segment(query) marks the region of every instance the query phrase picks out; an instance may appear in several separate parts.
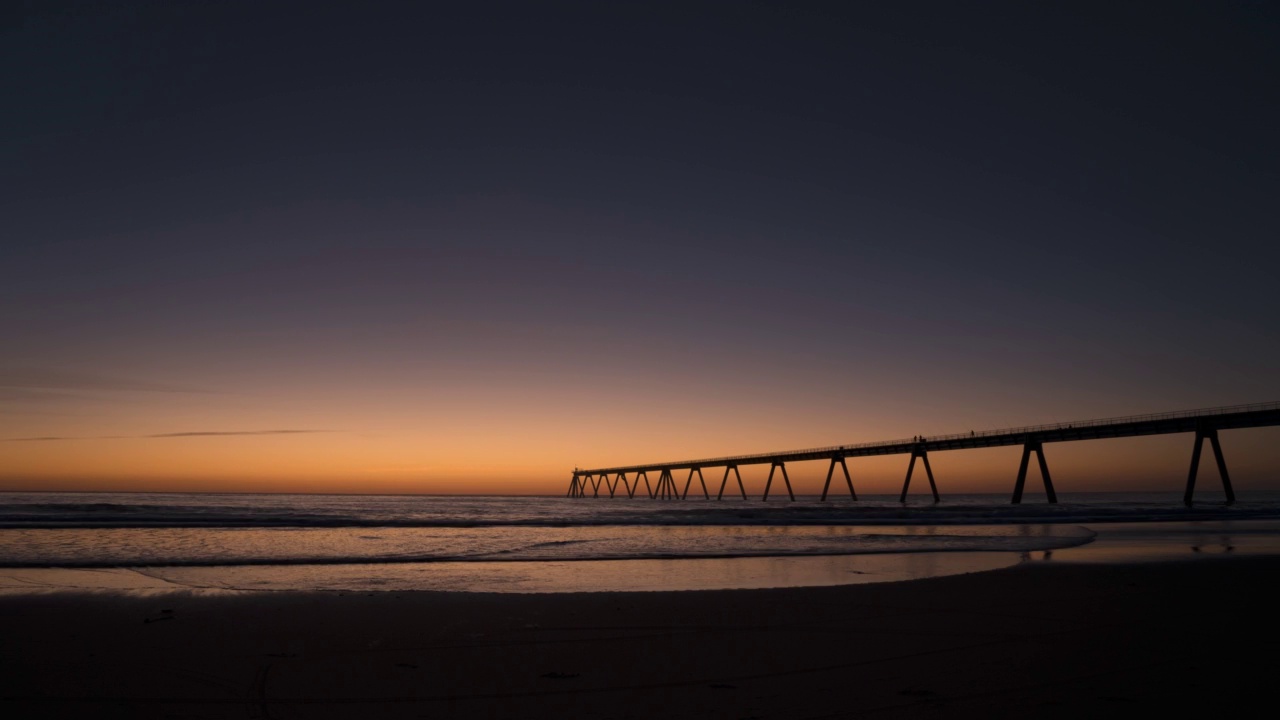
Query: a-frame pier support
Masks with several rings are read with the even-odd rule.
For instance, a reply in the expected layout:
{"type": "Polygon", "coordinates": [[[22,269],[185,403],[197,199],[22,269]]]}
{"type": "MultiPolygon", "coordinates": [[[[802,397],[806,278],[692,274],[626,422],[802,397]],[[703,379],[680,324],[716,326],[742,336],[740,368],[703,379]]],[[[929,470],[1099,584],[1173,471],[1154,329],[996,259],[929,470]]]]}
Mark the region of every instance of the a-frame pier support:
{"type": "Polygon", "coordinates": [[[1198,428],[1196,432],[1188,480],[1184,496],[1184,505],[1192,506],[1195,483],[1204,439],[1208,439],[1211,443],[1228,504],[1235,503],[1235,497],[1222,451],[1220,445],[1216,428],[1198,428]]]}
{"type": "Polygon", "coordinates": [[[704,494],[704,499],[709,499],[709,493],[702,474],[700,466],[699,468],[691,468],[689,474],[683,494],[681,499],[686,499],[689,491],[694,473],[696,472],[699,478],[704,494]]]}
{"type": "Polygon", "coordinates": [[[911,457],[904,484],[900,497],[900,503],[905,503],[916,460],[918,458],[922,459],[935,503],[940,502],[940,497],[935,482],[926,450],[923,446],[919,446],[912,449],[911,457]]]}
{"type": "Polygon", "coordinates": [[[575,473],[572,477],[570,486],[565,497],[574,498],[580,497],[580,480],[578,474],[575,473]]]}
{"type": "Polygon", "coordinates": [[[665,468],[661,470],[657,486],[652,496],[657,499],[681,499],[680,493],[676,486],[670,470],[665,468]]]}
{"type": "Polygon", "coordinates": [[[654,496],[654,492],[647,478],[647,472],[641,470],[637,475],[635,482],[633,483],[632,496],[633,498],[635,492],[638,488],[641,479],[643,479],[645,484],[648,495],[651,500],[654,496]]]}
{"type": "Polygon", "coordinates": [[[1047,497],[1049,503],[1058,503],[1045,458],[1041,442],[1028,440],[1024,445],[1018,474],[1012,499],[1012,504],[1020,504],[1022,498],[1029,462],[1030,455],[1033,451],[1036,453],[1047,497]]]}
{"type": "Polygon", "coordinates": [[[614,498],[616,490],[619,484],[622,483],[625,489],[629,492],[630,488],[624,473],[619,472],[611,483],[608,481],[607,474],[605,482],[609,493],[609,498],[614,498]]]}
{"type": "Polygon", "coordinates": [[[737,480],[743,500],[747,500],[747,495],[742,480],[739,473],[737,465],[727,465],[717,497],[717,500],[721,500],[728,480],[730,470],[732,470],[737,480]]]}
{"type": "Polygon", "coordinates": [[[780,462],[774,462],[771,467],[762,500],[767,502],[772,481],[775,471],[780,468],[782,472],[782,476],[786,485],[790,500],[794,502],[795,498],[784,463],[780,462]]]}
{"type": "Polygon", "coordinates": [[[850,493],[852,500],[856,501],[857,498],[848,468],[844,456],[837,456],[832,458],[820,500],[825,501],[827,496],[833,473],[837,463],[842,467],[850,493]]]}

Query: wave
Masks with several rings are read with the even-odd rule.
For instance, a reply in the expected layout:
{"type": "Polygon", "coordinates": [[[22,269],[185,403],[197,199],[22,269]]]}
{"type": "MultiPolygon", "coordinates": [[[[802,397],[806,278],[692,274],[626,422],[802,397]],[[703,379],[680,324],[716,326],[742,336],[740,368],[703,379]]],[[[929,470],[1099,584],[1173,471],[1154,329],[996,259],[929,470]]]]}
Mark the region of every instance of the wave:
{"type": "Polygon", "coordinates": [[[1034,541],[1011,542],[1012,538],[963,536],[933,536],[934,541],[963,537],[964,542],[918,542],[906,545],[818,550],[808,548],[792,550],[773,548],[759,551],[709,552],[679,551],[646,551],[565,555],[529,553],[520,549],[499,551],[485,554],[366,556],[360,555],[272,558],[256,557],[222,558],[175,558],[136,563],[117,560],[90,560],[52,563],[39,561],[11,561],[0,563],[5,568],[103,569],[125,567],[150,568],[179,567],[355,565],[386,565],[447,563],[574,562],[613,560],[666,560],[841,556],[957,552],[1025,552],[1063,549],[1093,542],[1094,533],[1074,537],[1060,536],[1038,538],[1034,541]]]}
{"type": "Polygon", "coordinates": [[[1269,507],[1252,509],[1233,507],[1183,508],[1066,507],[1025,509],[987,508],[845,508],[837,510],[781,509],[762,512],[700,509],[695,511],[612,513],[575,517],[412,517],[366,517],[330,514],[217,512],[201,509],[189,512],[131,507],[98,507],[88,511],[63,506],[56,511],[35,512],[0,509],[0,529],[297,528],[463,528],[534,527],[685,526],[940,525],[1090,523],[1280,519],[1280,508],[1269,507]]]}

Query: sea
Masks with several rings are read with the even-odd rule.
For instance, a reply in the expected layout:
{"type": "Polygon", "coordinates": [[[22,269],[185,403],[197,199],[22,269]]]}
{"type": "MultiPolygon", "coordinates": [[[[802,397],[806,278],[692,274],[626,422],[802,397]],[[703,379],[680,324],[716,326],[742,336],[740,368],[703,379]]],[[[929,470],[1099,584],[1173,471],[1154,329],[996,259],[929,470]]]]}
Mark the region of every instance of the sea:
{"type": "MultiPolygon", "coordinates": [[[[1109,539],[1102,549],[1114,562],[1117,548],[1163,545],[1185,555],[1280,547],[1280,493],[1245,493],[1234,505],[1208,499],[1186,508],[1177,493],[1063,493],[1055,505],[1034,494],[1013,506],[1006,495],[947,495],[937,504],[927,496],[911,496],[904,505],[896,496],[787,500],[522,497],[119,493],[0,493],[0,591],[156,589],[533,592],[750,588],[900,580],[989,569],[1053,557],[1109,539]]],[[[1085,561],[1100,554],[1096,548],[1074,555],[1085,561]]]]}

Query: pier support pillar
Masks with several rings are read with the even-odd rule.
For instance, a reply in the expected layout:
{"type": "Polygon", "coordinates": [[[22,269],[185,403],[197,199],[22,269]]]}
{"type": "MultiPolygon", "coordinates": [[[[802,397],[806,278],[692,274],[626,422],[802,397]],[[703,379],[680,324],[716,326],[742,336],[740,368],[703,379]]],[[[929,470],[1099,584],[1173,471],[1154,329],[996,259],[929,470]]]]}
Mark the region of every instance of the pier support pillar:
{"type": "Polygon", "coordinates": [[[721,500],[726,486],[730,470],[732,470],[737,480],[743,500],[747,500],[747,495],[740,474],[736,465],[727,465],[717,498],[717,500],[721,500]]]}
{"type": "Polygon", "coordinates": [[[663,469],[660,474],[660,477],[656,494],[659,499],[679,499],[680,495],[676,487],[671,473],[669,469],[663,469]]]}
{"type": "Polygon", "coordinates": [[[647,471],[640,471],[638,474],[631,493],[632,497],[634,497],[635,490],[637,490],[641,479],[644,480],[649,497],[652,499],[654,496],[653,490],[647,478],[647,471]]]}
{"type": "Polygon", "coordinates": [[[654,495],[659,499],[682,499],[680,493],[670,469],[665,468],[661,470],[659,481],[654,495]]]}
{"type": "Polygon", "coordinates": [[[1228,504],[1235,503],[1235,497],[1222,451],[1220,445],[1216,428],[1199,428],[1196,432],[1190,469],[1183,503],[1188,506],[1192,505],[1195,483],[1204,439],[1210,440],[1228,504]]]}
{"type": "Polygon", "coordinates": [[[1024,448],[1011,504],[1020,504],[1022,498],[1029,462],[1030,454],[1034,451],[1037,456],[1042,478],[1049,503],[1058,503],[1045,458],[1041,441],[1026,441],[1024,448]]]}
{"type": "Polygon", "coordinates": [[[599,494],[598,492],[601,480],[604,479],[604,475],[598,476],[594,476],[588,475],[588,479],[592,486],[593,490],[592,498],[598,498],[599,494]]]}
{"type": "Polygon", "coordinates": [[[699,468],[691,468],[689,474],[684,490],[682,499],[686,499],[690,488],[693,475],[696,472],[699,478],[704,494],[704,499],[709,499],[709,493],[702,474],[700,466],[699,468]]]}
{"type": "Polygon", "coordinates": [[[827,497],[832,475],[837,463],[842,467],[850,493],[852,500],[856,501],[857,497],[854,488],[845,460],[843,456],[832,457],[820,501],[825,501],[827,497]]]}
{"type": "Polygon", "coordinates": [[[781,469],[783,478],[791,501],[795,502],[795,497],[790,484],[788,475],[785,467],[785,463],[780,462],[776,462],[772,464],[764,492],[762,500],[767,502],[771,485],[775,470],[781,469]]]}
{"type": "Polygon", "coordinates": [[[570,487],[565,497],[574,498],[579,497],[579,476],[575,473],[572,477],[570,487]]]}
{"type": "Polygon", "coordinates": [[[625,478],[623,473],[618,473],[611,483],[606,474],[605,483],[609,492],[609,496],[611,499],[615,497],[615,493],[619,482],[625,482],[625,478]]]}
{"type": "Polygon", "coordinates": [[[918,457],[922,460],[930,486],[935,504],[941,501],[932,472],[926,449],[922,446],[918,446],[913,448],[903,488],[900,497],[900,503],[905,503],[916,460],[918,457]]]}

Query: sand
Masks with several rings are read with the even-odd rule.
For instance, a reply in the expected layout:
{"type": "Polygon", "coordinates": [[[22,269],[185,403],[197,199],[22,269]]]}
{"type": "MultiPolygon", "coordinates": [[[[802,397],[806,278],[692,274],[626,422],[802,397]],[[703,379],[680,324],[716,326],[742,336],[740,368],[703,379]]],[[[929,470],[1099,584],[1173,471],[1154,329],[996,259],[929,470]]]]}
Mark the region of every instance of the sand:
{"type": "Polygon", "coordinates": [[[6,718],[111,717],[164,718],[520,718],[1115,717],[1146,713],[1243,713],[1251,703],[1271,704],[1280,626],[1274,619],[1280,588],[1270,581],[1280,569],[1280,558],[1216,557],[1191,561],[1122,565],[1034,563],[983,573],[879,585],[731,591],[517,595],[446,593],[64,593],[0,597],[0,710],[6,718]]]}

